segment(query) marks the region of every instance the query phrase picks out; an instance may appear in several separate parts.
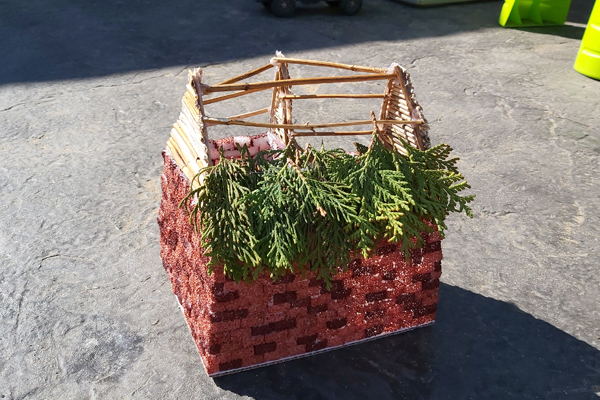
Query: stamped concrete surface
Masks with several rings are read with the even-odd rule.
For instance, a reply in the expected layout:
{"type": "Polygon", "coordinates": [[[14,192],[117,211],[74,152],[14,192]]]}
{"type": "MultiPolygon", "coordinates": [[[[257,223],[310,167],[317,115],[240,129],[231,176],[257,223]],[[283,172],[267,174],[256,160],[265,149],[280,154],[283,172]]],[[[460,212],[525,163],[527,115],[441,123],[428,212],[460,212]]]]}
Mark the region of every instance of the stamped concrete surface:
{"type": "MultiPolygon", "coordinates": [[[[415,8],[385,0],[367,0],[360,15],[348,19],[326,5],[299,9],[294,19],[276,19],[254,1],[103,1],[0,1],[0,382],[0,399],[238,399],[598,399],[600,395],[600,158],[600,83],[576,73],[572,68],[593,0],[573,0],[568,24],[560,27],[505,29],[496,25],[502,2],[471,3],[430,8],[415,8]],[[432,143],[451,143],[475,195],[474,219],[451,215],[444,250],[441,301],[435,326],[311,357],[215,379],[207,378],[159,258],[157,215],[160,191],[161,153],[180,108],[188,67],[203,66],[207,82],[216,82],[266,63],[276,49],[289,56],[384,67],[396,60],[410,71],[418,98],[431,124],[432,143]]],[[[363,119],[377,104],[325,100],[295,104],[296,122],[363,119]]],[[[227,116],[268,106],[268,94],[219,104],[207,110],[214,116],[227,116]]],[[[349,90],[381,93],[381,83],[368,83],[349,90]]],[[[316,76],[310,68],[292,68],[292,76],[316,76]]],[[[213,129],[213,137],[247,132],[213,129]]],[[[348,142],[328,140],[326,146],[348,146],[348,142]]],[[[300,88],[298,93],[315,93],[319,86],[300,88]]]]}

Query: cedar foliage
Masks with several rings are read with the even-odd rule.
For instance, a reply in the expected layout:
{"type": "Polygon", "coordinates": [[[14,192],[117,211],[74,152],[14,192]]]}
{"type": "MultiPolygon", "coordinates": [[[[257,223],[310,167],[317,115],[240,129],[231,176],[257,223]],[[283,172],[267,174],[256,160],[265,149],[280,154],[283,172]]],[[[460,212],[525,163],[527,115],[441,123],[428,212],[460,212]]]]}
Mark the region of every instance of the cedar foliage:
{"type": "Polygon", "coordinates": [[[200,233],[205,254],[211,258],[210,267],[222,266],[226,274],[237,281],[255,279],[266,269],[275,280],[290,271],[301,271],[307,265],[328,283],[339,266],[346,266],[352,254],[360,251],[367,258],[380,240],[397,243],[408,258],[410,248],[423,244],[420,233],[432,231],[426,220],[435,223],[442,235],[446,227],[444,220],[450,212],[463,212],[472,217],[468,204],[474,199],[473,195],[460,195],[463,190],[470,188],[456,168],[457,158],[450,158],[451,148],[444,143],[422,152],[403,142],[408,154],[402,155],[388,149],[374,131],[370,147],[356,144],[358,155],[349,155],[340,149],[328,150],[309,147],[301,151],[290,146],[283,150],[264,151],[251,158],[247,147],[240,148],[241,160],[228,160],[221,154],[221,163],[203,169],[198,174],[205,174],[204,185],[191,191],[181,203],[188,207],[191,222],[200,233]]]}

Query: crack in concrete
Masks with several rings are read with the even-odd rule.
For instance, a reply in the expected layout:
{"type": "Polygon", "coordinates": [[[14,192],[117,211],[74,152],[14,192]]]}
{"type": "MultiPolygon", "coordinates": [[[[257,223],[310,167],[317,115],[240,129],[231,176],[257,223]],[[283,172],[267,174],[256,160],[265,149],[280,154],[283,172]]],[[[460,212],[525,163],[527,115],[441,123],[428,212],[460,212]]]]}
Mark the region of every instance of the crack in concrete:
{"type": "Polygon", "coordinates": [[[13,105],[7,108],[1,109],[0,108],[0,112],[3,112],[8,111],[16,107],[27,104],[26,102],[22,102],[13,105]]]}
{"type": "Polygon", "coordinates": [[[434,57],[431,55],[425,55],[423,56],[414,58],[411,62],[410,61],[409,67],[414,67],[414,64],[418,61],[420,61],[424,59],[434,57]]]}
{"type": "MultiPolygon", "coordinates": [[[[91,90],[99,88],[110,88],[126,86],[131,85],[136,85],[147,81],[156,79],[168,76],[171,74],[169,73],[164,73],[159,75],[153,76],[139,80],[140,81],[134,81],[135,78],[143,72],[138,72],[133,76],[129,82],[111,85],[97,85],[91,88],[91,90]]],[[[181,73],[181,71],[179,71],[175,76],[181,73]]]]}
{"type": "Polygon", "coordinates": [[[338,38],[331,36],[328,35],[322,32],[316,31],[314,32],[335,42],[337,42],[342,43],[347,45],[351,43],[347,42],[346,42],[338,38]]]}
{"type": "Polygon", "coordinates": [[[505,210],[503,211],[491,211],[484,208],[481,208],[483,209],[479,210],[481,214],[498,217],[502,217],[508,215],[515,214],[519,214],[518,212],[505,210]]]}
{"type": "Polygon", "coordinates": [[[15,333],[18,329],[20,324],[22,305],[25,295],[27,291],[27,287],[30,280],[26,280],[22,292],[21,290],[21,295],[17,304],[17,312],[15,325],[14,329],[15,333]]]}
{"type": "Polygon", "coordinates": [[[132,396],[138,391],[146,385],[151,378],[153,376],[151,375],[138,387],[133,391],[131,392],[130,396],[132,396]]]}
{"type": "MultiPolygon", "coordinates": [[[[546,106],[540,103],[533,101],[533,99],[529,99],[529,102],[524,101],[521,98],[509,97],[496,93],[484,90],[478,93],[484,93],[504,100],[510,102],[512,102],[523,107],[524,106],[528,107],[535,110],[544,112],[548,115],[561,119],[569,121],[579,125],[590,129],[594,129],[592,126],[585,124],[580,121],[574,120],[561,115],[551,110],[546,106]]],[[[588,136],[587,134],[584,136],[588,136]]]]}
{"type": "Polygon", "coordinates": [[[50,255],[47,256],[43,257],[42,257],[39,263],[38,270],[42,268],[43,264],[43,263],[45,260],[61,256],[61,254],[54,254],[50,255]]]}
{"type": "MultiPolygon", "coordinates": [[[[548,114],[557,118],[569,121],[582,126],[590,129],[594,129],[593,127],[576,120],[571,119],[560,115],[553,112],[549,110],[547,110],[547,112],[548,114]]],[[[582,139],[583,138],[579,138],[578,140],[582,139]]],[[[585,136],[590,136],[586,134],[585,136]]]]}
{"type": "MultiPolygon", "coordinates": [[[[559,125],[554,119],[549,118],[551,125],[549,129],[550,137],[551,141],[556,149],[566,153],[565,159],[568,167],[564,175],[567,181],[565,183],[570,189],[573,199],[573,206],[577,208],[577,213],[573,220],[574,221],[565,221],[563,225],[563,230],[560,235],[563,240],[577,244],[579,242],[572,240],[573,230],[574,227],[580,227],[582,222],[585,220],[584,208],[576,199],[574,192],[576,186],[575,181],[575,176],[574,172],[575,168],[575,162],[572,153],[558,144],[558,140],[561,136],[556,133],[556,129],[559,125]],[[575,226],[573,226],[573,222],[575,222],[575,226]]],[[[550,111],[547,112],[552,115],[550,111]]],[[[570,119],[562,118],[566,120],[570,119]]]]}
{"type": "MultiPolygon", "coordinates": [[[[62,96],[88,92],[98,88],[111,88],[132,85],[136,85],[151,80],[169,76],[171,73],[168,72],[142,79],[138,81],[132,81],[138,76],[144,72],[138,72],[128,82],[111,85],[97,85],[79,90],[74,90],[57,93],[41,98],[39,102],[33,103],[28,101],[20,102],[3,109],[0,109],[0,112],[8,111],[20,106],[24,106],[29,104],[36,106],[52,101],[57,100],[57,98],[62,96]]],[[[184,71],[190,68],[189,66],[185,66],[172,75],[175,77],[179,76],[184,71]]],[[[209,63],[205,65],[200,64],[201,69],[214,65],[209,63]]]]}
{"type": "Polygon", "coordinates": [[[27,101],[18,103],[6,108],[2,109],[0,109],[0,112],[3,112],[11,110],[15,108],[15,107],[24,106],[28,104],[32,104],[35,107],[49,102],[54,101],[56,96],[52,95],[40,99],[38,102],[33,103],[27,101]]]}
{"type": "Polygon", "coordinates": [[[20,400],[25,399],[34,395],[40,391],[41,389],[40,387],[36,387],[28,391],[20,396],[13,398],[16,400],[20,400]]]}
{"type": "Polygon", "coordinates": [[[23,186],[31,180],[35,175],[36,174],[32,175],[25,179],[26,180],[22,183],[22,187],[23,186]]]}

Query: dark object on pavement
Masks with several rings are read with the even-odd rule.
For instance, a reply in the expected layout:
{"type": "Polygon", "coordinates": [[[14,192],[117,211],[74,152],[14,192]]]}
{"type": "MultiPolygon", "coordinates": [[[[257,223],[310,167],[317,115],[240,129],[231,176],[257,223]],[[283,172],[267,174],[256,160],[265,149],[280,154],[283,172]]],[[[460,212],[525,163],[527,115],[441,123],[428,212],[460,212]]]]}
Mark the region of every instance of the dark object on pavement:
{"type": "MultiPolygon", "coordinates": [[[[273,14],[279,17],[290,17],[294,14],[296,6],[296,1],[299,1],[304,4],[317,4],[323,0],[255,0],[261,3],[266,7],[270,8],[273,14]]],[[[324,0],[331,7],[339,7],[347,15],[354,15],[358,13],[362,7],[363,1],[361,0],[324,0]]]]}

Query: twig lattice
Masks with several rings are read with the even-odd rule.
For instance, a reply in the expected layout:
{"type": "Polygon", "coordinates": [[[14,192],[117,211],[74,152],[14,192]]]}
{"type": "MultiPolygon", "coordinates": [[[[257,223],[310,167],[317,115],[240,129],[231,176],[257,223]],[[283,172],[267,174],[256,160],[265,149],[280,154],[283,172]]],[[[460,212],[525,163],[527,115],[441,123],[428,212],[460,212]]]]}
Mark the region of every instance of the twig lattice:
{"type": "Polygon", "coordinates": [[[174,124],[167,147],[181,169],[194,186],[202,185],[203,177],[194,178],[200,170],[213,164],[209,152],[208,127],[215,125],[235,125],[251,127],[268,128],[268,133],[277,137],[279,142],[285,146],[295,144],[295,137],[308,136],[342,136],[371,134],[372,130],[342,131],[329,130],[321,131],[317,129],[348,126],[373,125],[386,147],[403,154],[407,153],[401,141],[424,151],[430,147],[427,122],[415,97],[409,75],[404,69],[394,62],[389,68],[375,68],[320,61],[286,58],[278,51],[276,57],[272,58],[270,63],[214,85],[208,85],[202,82],[202,70],[198,68],[189,72],[189,82],[182,100],[182,108],[178,121],[174,124]],[[312,124],[293,124],[292,119],[292,101],[319,98],[359,99],[366,98],[379,98],[383,100],[378,119],[312,124]],[[272,88],[270,107],[223,118],[209,118],[204,110],[204,106],[272,88]],[[364,82],[374,80],[388,80],[384,94],[336,94],[293,95],[293,85],[364,82]],[[290,63],[319,67],[326,67],[363,73],[359,75],[291,79],[288,67],[290,63]],[[251,83],[241,82],[272,68],[276,69],[274,80],[251,83]],[[269,123],[253,122],[245,119],[262,114],[269,114],[269,123]],[[209,96],[221,92],[234,92],[216,97],[209,96]]]}

